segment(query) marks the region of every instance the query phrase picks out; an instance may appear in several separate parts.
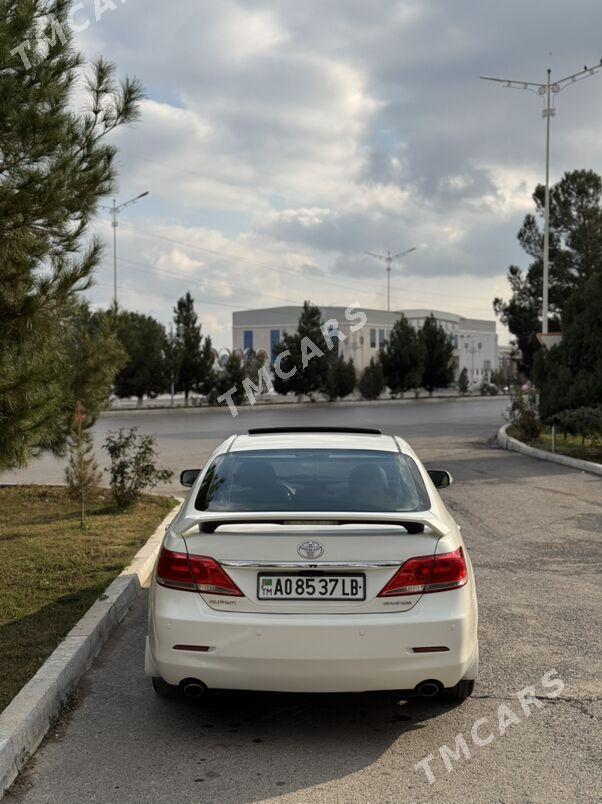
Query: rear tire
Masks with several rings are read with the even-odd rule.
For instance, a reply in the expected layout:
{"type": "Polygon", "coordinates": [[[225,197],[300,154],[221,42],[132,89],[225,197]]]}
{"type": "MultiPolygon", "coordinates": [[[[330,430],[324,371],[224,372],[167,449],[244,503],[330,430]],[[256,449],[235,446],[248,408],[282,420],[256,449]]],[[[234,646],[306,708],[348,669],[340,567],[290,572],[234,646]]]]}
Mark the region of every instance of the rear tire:
{"type": "Polygon", "coordinates": [[[443,695],[446,700],[453,702],[462,702],[472,695],[474,688],[474,680],[470,679],[462,679],[453,687],[444,690],[443,695]]]}
{"type": "Polygon", "coordinates": [[[169,684],[160,677],[152,677],[152,685],[156,694],[163,698],[174,699],[180,697],[180,690],[179,686],[169,684]]]}

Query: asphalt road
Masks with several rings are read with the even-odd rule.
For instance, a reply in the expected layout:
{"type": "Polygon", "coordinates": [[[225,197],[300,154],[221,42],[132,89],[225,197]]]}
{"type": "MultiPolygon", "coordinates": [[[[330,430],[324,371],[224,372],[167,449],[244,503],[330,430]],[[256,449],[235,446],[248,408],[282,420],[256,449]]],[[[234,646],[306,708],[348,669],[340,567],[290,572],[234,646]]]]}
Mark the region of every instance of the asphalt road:
{"type": "MultiPolygon", "coordinates": [[[[103,469],[108,465],[106,451],[102,448],[107,433],[122,428],[137,427],[141,433],[154,435],[157,441],[161,465],[174,470],[174,482],[157,488],[159,492],[183,492],[178,480],[180,469],[201,467],[219,442],[235,432],[245,432],[250,427],[313,424],[381,427],[384,432],[394,432],[416,443],[419,438],[424,457],[428,457],[428,451],[439,447],[439,435],[448,440],[445,456],[449,455],[454,443],[460,450],[470,440],[483,440],[494,434],[502,422],[502,413],[507,405],[507,399],[474,397],[459,401],[442,399],[355,404],[343,403],[332,405],[325,403],[290,405],[242,407],[238,418],[233,418],[226,407],[129,411],[115,411],[104,414],[94,428],[96,456],[103,469]]],[[[25,469],[0,474],[0,483],[64,483],[64,461],[45,455],[25,469]]]]}
{"type": "Polygon", "coordinates": [[[444,497],[460,523],[476,569],[480,608],[481,674],[473,698],[456,708],[417,700],[403,702],[391,694],[344,696],[218,695],[201,704],[157,699],[142,671],[146,604],[142,596],[78,687],[73,707],[32,760],[20,782],[6,799],[11,802],[78,804],[82,802],[316,802],[600,802],[600,674],[600,624],[599,541],[602,524],[602,485],[599,478],[487,446],[499,425],[504,404],[501,400],[479,401],[253,411],[233,421],[226,413],[162,412],[103,417],[97,432],[134,422],[157,435],[163,462],[177,469],[200,464],[220,438],[250,425],[314,422],[380,426],[408,437],[428,466],[450,469],[456,480],[444,497]],[[464,735],[471,758],[450,759],[448,771],[439,750],[444,744],[453,749],[458,734],[464,735]],[[558,698],[546,698],[541,676],[554,669],[565,685],[558,698]],[[516,693],[533,684],[539,701],[523,712],[516,693]],[[432,785],[417,763],[432,753],[432,785]],[[477,745],[470,736],[476,723],[477,745]]]}

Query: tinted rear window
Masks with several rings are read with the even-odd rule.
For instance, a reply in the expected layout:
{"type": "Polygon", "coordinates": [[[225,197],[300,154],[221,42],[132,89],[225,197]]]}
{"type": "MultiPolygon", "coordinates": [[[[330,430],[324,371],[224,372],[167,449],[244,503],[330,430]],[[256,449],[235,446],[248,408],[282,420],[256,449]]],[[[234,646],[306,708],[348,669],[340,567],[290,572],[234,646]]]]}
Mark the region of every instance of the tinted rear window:
{"type": "Polygon", "coordinates": [[[412,512],[430,508],[429,497],[415,462],[409,457],[398,453],[360,450],[302,450],[233,451],[219,456],[208,469],[194,504],[198,510],[223,512],[244,511],[297,511],[412,512]]]}

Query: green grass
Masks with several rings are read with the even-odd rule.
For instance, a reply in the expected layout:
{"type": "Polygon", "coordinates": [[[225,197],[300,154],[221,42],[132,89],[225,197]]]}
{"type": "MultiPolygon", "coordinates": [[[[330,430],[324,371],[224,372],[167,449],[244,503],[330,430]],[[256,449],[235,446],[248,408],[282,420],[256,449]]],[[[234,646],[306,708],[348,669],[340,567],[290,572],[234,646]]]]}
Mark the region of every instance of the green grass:
{"type": "MultiPolygon", "coordinates": [[[[589,444],[583,445],[581,437],[573,436],[569,436],[565,439],[562,433],[557,430],[556,439],[556,452],[568,456],[598,463],[602,463],[602,444],[589,444]]],[[[552,437],[550,428],[545,428],[537,439],[529,443],[533,447],[551,452],[552,450],[552,437]]],[[[518,438],[515,428],[509,428],[508,433],[511,437],[518,438]]]]}
{"type": "Polygon", "coordinates": [[[129,562],[174,504],[173,499],[148,495],[126,512],[115,511],[109,492],[103,491],[90,507],[86,530],[80,530],[78,505],[68,498],[65,488],[37,486],[0,487],[0,711],[2,711],[23,685],[28,681],[61,640],[109,584],[129,562]]]}

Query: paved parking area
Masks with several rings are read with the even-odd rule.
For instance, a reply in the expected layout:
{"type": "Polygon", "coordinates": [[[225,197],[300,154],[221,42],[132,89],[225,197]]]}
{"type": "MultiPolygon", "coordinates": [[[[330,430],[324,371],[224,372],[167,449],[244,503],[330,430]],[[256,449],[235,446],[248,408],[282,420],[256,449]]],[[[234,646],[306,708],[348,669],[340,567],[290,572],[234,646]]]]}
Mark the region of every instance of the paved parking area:
{"type": "MultiPolygon", "coordinates": [[[[602,527],[602,481],[596,477],[486,446],[501,421],[502,402],[491,400],[414,405],[302,409],[296,412],[253,412],[234,420],[219,414],[130,414],[158,433],[162,458],[180,468],[194,460],[201,461],[219,440],[233,430],[259,425],[313,422],[380,426],[406,435],[429,466],[450,469],[457,482],[444,494],[464,533],[476,569],[480,607],[481,675],[473,698],[460,706],[447,707],[418,700],[400,701],[392,694],[341,696],[221,694],[200,704],[157,699],[143,673],[145,602],[142,596],[79,686],[72,709],[43,746],[6,800],[10,802],[77,804],[84,802],[330,802],[599,802],[600,736],[600,587],[599,546],[602,527]],[[438,749],[445,744],[453,749],[458,734],[464,735],[470,758],[449,759],[449,771],[438,749]],[[541,677],[553,669],[565,687],[555,699],[546,699],[541,677]],[[540,700],[524,712],[515,694],[533,684],[540,700]],[[416,763],[431,754],[432,785],[416,763]],[[470,733],[476,723],[477,745],[470,733]]],[[[109,416],[98,429],[107,429],[109,416]]]]}

